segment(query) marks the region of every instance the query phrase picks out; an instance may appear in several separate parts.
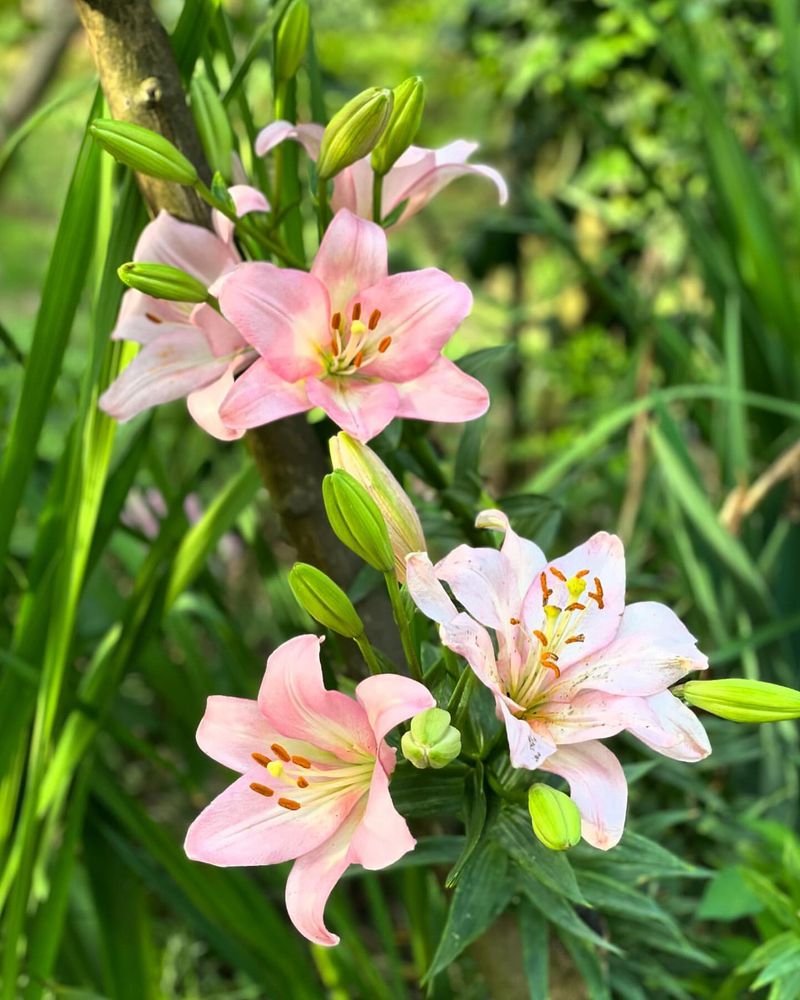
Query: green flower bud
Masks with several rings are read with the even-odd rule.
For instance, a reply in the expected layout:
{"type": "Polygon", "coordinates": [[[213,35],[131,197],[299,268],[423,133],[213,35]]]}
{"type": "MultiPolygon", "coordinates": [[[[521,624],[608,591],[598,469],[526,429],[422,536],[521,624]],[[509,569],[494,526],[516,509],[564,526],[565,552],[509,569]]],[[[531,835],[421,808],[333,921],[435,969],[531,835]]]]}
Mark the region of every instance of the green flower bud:
{"type": "Polygon", "coordinates": [[[324,573],[312,565],[297,562],[289,573],[288,581],[294,595],[298,602],[317,622],[348,638],[354,638],[364,633],[364,625],[350,600],[344,591],[324,573]]]}
{"type": "Polygon", "coordinates": [[[274,52],[274,70],[276,81],[287,81],[294,77],[305,56],[309,38],[310,16],[307,0],[293,0],[286,9],[276,30],[274,52]]]}
{"type": "Polygon", "coordinates": [[[190,98],[193,115],[207,159],[212,168],[221,172],[227,177],[231,177],[233,146],[233,135],[227,112],[216,90],[208,79],[203,75],[195,75],[190,85],[190,98]]]}
{"type": "Polygon", "coordinates": [[[374,171],[382,176],[389,172],[396,161],[408,148],[415,138],[421,122],[425,100],[425,89],[423,80],[419,77],[410,77],[393,89],[394,101],[391,115],[384,131],[371,154],[371,164],[374,171]]]}
{"type": "Polygon", "coordinates": [[[693,680],[673,689],[673,693],[679,696],[690,706],[702,709],[722,718],[737,722],[760,723],[800,718],[800,691],[772,683],[745,679],[720,679],[716,680],[693,680]]]}
{"type": "Polygon", "coordinates": [[[530,787],[528,794],[528,806],[534,833],[541,843],[549,849],[558,851],[565,850],[577,844],[581,837],[581,817],[578,808],[568,795],[543,783],[537,783],[530,787]]]}
{"type": "Polygon", "coordinates": [[[133,123],[108,119],[96,119],[89,127],[89,132],[98,143],[121,163],[138,172],[164,180],[192,186],[198,181],[197,169],[172,143],[158,133],[133,123]]]}
{"type": "Polygon", "coordinates": [[[458,757],[461,751],[461,736],[458,730],[450,724],[450,715],[447,711],[437,708],[429,708],[418,714],[411,721],[410,731],[405,733],[401,740],[401,749],[405,758],[417,768],[426,768],[441,769],[458,757]]]}
{"type": "Polygon", "coordinates": [[[379,88],[368,88],[346,104],[333,116],[324,133],[317,165],[317,174],[321,181],[327,180],[353,163],[369,154],[380,137],[390,117],[394,98],[391,90],[379,88]]]}
{"type": "Polygon", "coordinates": [[[166,264],[152,263],[128,262],[119,267],[117,272],[120,279],[125,285],[155,298],[173,301],[195,303],[208,302],[210,298],[207,288],[197,279],[178,268],[166,264]]]}
{"type": "Polygon", "coordinates": [[[367,491],[376,504],[387,527],[391,546],[394,555],[395,573],[401,583],[405,582],[406,574],[405,559],[408,553],[426,550],[426,544],[420,521],[412,502],[399,483],[379,457],[367,446],[357,441],[343,431],[329,440],[329,446],[332,463],[335,469],[343,469],[355,478],[367,491]]]}
{"type": "Polygon", "coordinates": [[[383,573],[394,572],[394,559],[386,525],[376,504],[362,485],[351,475],[341,470],[336,470],[323,478],[323,499],[330,524],[338,538],[367,563],[383,573]]]}

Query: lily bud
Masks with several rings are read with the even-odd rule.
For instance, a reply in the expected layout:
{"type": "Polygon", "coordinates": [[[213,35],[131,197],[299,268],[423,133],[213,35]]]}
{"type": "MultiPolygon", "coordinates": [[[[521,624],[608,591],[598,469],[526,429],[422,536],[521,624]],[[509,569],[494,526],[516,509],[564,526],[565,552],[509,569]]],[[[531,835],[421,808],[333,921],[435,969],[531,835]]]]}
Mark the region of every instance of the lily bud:
{"type": "Polygon", "coordinates": [[[332,528],[341,541],[367,563],[383,573],[394,572],[394,559],[386,525],[376,504],[362,485],[350,474],[341,470],[336,470],[323,478],[323,498],[328,518],[332,528]]]}
{"type": "Polygon", "coordinates": [[[350,600],[344,591],[324,573],[312,565],[297,562],[288,575],[288,582],[297,601],[317,622],[348,638],[355,638],[364,634],[364,625],[350,600]]]}
{"type": "Polygon", "coordinates": [[[530,787],[528,794],[528,805],[533,831],[539,841],[548,849],[562,851],[576,845],[581,837],[581,815],[576,805],[568,795],[543,783],[537,783],[530,787]]]}
{"type": "Polygon", "coordinates": [[[342,469],[354,477],[367,491],[376,504],[388,529],[389,538],[394,557],[394,567],[397,578],[401,583],[405,582],[406,575],[405,558],[409,553],[426,550],[426,544],[420,521],[412,502],[395,477],[372,449],[354,439],[343,431],[329,441],[330,454],[334,469],[342,469]]]}
{"type": "Polygon", "coordinates": [[[275,50],[274,65],[275,78],[279,81],[287,81],[294,77],[305,55],[308,43],[310,22],[310,16],[307,0],[293,0],[286,9],[276,30],[274,52],[275,50]]]}
{"type": "Polygon", "coordinates": [[[231,174],[233,147],[233,135],[227,112],[216,90],[208,79],[202,75],[196,75],[191,82],[190,91],[191,108],[204,151],[211,166],[229,178],[231,174]]]}
{"type": "Polygon", "coordinates": [[[138,172],[164,180],[192,186],[198,181],[197,169],[171,142],[158,133],[133,123],[108,119],[96,119],[89,127],[89,132],[97,142],[119,162],[138,172]]]}
{"type": "Polygon", "coordinates": [[[128,262],[119,267],[117,272],[120,279],[124,284],[145,294],[163,300],[199,303],[208,301],[210,297],[207,288],[197,279],[178,268],[166,264],[152,263],[128,262]]]}
{"type": "Polygon", "coordinates": [[[800,691],[772,683],[745,679],[721,679],[704,681],[689,681],[672,691],[691,706],[702,709],[719,717],[736,722],[759,723],[800,718],[800,691]]]}
{"type": "Polygon", "coordinates": [[[392,91],[384,88],[370,88],[365,90],[344,105],[332,118],[325,130],[317,163],[317,174],[321,181],[327,180],[353,163],[369,154],[380,137],[390,117],[394,100],[392,91]]]}
{"type": "Polygon", "coordinates": [[[391,115],[384,131],[371,154],[371,164],[375,173],[382,176],[389,172],[396,161],[408,148],[415,138],[421,122],[425,100],[425,89],[423,81],[419,76],[407,78],[393,90],[394,101],[391,115]]]}
{"type": "Polygon", "coordinates": [[[426,768],[441,769],[458,757],[461,751],[461,736],[458,730],[450,724],[450,713],[440,708],[429,708],[418,714],[411,721],[410,731],[405,733],[401,739],[401,749],[404,756],[414,766],[421,769],[426,768]]]}

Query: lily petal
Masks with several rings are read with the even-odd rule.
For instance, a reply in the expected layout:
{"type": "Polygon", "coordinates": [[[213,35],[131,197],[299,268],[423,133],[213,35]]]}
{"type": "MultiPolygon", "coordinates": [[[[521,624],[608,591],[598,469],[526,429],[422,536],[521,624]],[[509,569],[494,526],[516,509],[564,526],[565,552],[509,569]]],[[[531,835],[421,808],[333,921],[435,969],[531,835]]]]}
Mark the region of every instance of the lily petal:
{"type": "Polygon", "coordinates": [[[410,553],[406,559],[406,585],[415,603],[421,612],[437,623],[445,623],[456,617],[458,611],[439,580],[434,567],[426,552],[410,553]]]}
{"type": "Polygon", "coordinates": [[[504,532],[504,539],[501,550],[515,576],[517,593],[520,607],[529,588],[537,575],[545,567],[546,557],[538,545],[518,535],[511,527],[508,517],[501,510],[489,509],[481,512],[476,516],[475,527],[504,532]]]}
{"type": "Polygon", "coordinates": [[[313,123],[296,125],[288,121],[278,120],[265,127],[258,135],[255,142],[255,150],[257,155],[264,156],[283,141],[293,140],[301,144],[309,156],[314,160],[318,158],[324,127],[313,123]]]}
{"type": "Polygon", "coordinates": [[[428,369],[414,379],[397,384],[400,400],[398,416],[406,418],[445,423],[461,423],[481,416],[489,409],[490,399],[488,391],[479,381],[461,370],[454,362],[439,356],[428,369]]]}
{"type": "Polygon", "coordinates": [[[542,770],[562,776],[569,783],[571,796],[582,815],[582,836],[590,845],[607,851],[618,843],[623,834],[627,807],[627,784],[623,770],[616,756],[600,742],[594,740],[560,748],[539,766],[542,770]]]}
{"type": "Polygon", "coordinates": [[[305,387],[311,405],[320,406],[337,425],[362,443],[366,443],[382,431],[391,421],[397,413],[398,395],[396,387],[388,382],[364,382],[348,376],[339,378],[309,379],[305,387]]]}
{"type": "Polygon", "coordinates": [[[314,635],[302,635],[286,641],[269,657],[258,697],[259,707],[268,724],[288,737],[307,741],[338,756],[341,760],[359,762],[376,753],[376,741],[365,710],[351,698],[340,692],[327,690],[323,684],[319,650],[322,639],[314,635]]]}
{"type": "Polygon", "coordinates": [[[238,359],[231,362],[220,377],[205,387],[190,393],[187,397],[187,407],[191,416],[200,427],[218,440],[229,441],[241,438],[246,431],[230,427],[223,422],[219,414],[221,406],[234,384],[234,374],[240,363],[238,359]]]}
{"type": "Polygon", "coordinates": [[[357,298],[360,291],[378,283],[388,275],[388,252],[385,232],[380,226],[360,218],[345,209],[336,213],[324,236],[311,268],[311,274],[327,288],[330,299],[331,312],[344,312],[353,296],[357,298]]]}
{"type": "Polygon", "coordinates": [[[237,264],[240,259],[234,248],[207,228],[182,221],[162,210],[155,219],[145,227],[136,245],[133,259],[138,262],[167,264],[185,271],[208,286],[222,274],[237,264]]]}
{"type": "Polygon", "coordinates": [[[504,721],[508,742],[510,759],[513,766],[533,770],[539,768],[547,770],[545,762],[551,759],[558,752],[554,743],[540,732],[535,730],[524,720],[513,715],[504,698],[497,695],[495,699],[499,717],[504,721]]]}
{"type": "Polygon", "coordinates": [[[510,619],[519,613],[519,607],[516,598],[513,576],[506,555],[495,549],[460,545],[436,564],[435,570],[439,579],[447,583],[456,598],[471,615],[484,625],[499,630],[507,630],[510,619]]]}
{"type": "Polygon", "coordinates": [[[390,797],[388,777],[383,767],[377,766],[373,775],[365,812],[353,836],[350,851],[350,861],[370,870],[380,870],[395,862],[414,848],[416,842],[410,832],[406,821],[397,811],[390,797]]]}
{"type": "Polygon", "coordinates": [[[364,709],[375,736],[376,741],[380,741],[394,727],[424,710],[435,706],[436,702],[432,695],[424,685],[410,678],[394,674],[381,674],[369,677],[359,683],[355,689],[355,696],[358,702],[364,709]]]}
{"type": "MultiPolygon", "coordinates": [[[[252,212],[270,212],[270,206],[268,200],[261,191],[249,185],[244,184],[232,185],[228,190],[233,202],[236,213],[239,218],[252,212]]],[[[212,221],[215,230],[221,239],[227,243],[232,244],[235,227],[235,223],[216,209],[212,213],[212,221]]]]}
{"type": "Polygon", "coordinates": [[[626,726],[627,730],[652,749],[673,759],[689,762],[699,761],[712,753],[707,734],[701,722],[689,708],[667,690],[643,700],[643,710],[630,716],[626,726]]]}
{"type": "Polygon", "coordinates": [[[268,745],[269,728],[255,700],[228,696],[210,696],[207,700],[206,710],[197,730],[197,743],[201,750],[214,760],[242,774],[253,768],[252,753],[268,745]]]}
{"type": "Polygon", "coordinates": [[[369,374],[397,382],[404,382],[422,375],[439,357],[441,350],[472,308],[472,294],[467,286],[434,267],[389,276],[358,292],[357,299],[362,307],[362,315],[370,316],[376,311],[381,315],[375,331],[383,338],[391,337],[390,346],[370,363],[369,374]]]}
{"type": "Polygon", "coordinates": [[[494,693],[501,694],[501,685],[493,646],[488,631],[466,614],[461,613],[439,627],[442,640],[446,646],[465,659],[480,681],[494,693]]]}
{"type": "Polygon", "coordinates": [[[219,410],[219,416],[224,426],[237,430],[242,430],[263,425],[283,417],[306,411],[311,408],[303,383],[286,382],[273,372],[264,359],[259,359],[235,381],[225,397],[219,410]]]}

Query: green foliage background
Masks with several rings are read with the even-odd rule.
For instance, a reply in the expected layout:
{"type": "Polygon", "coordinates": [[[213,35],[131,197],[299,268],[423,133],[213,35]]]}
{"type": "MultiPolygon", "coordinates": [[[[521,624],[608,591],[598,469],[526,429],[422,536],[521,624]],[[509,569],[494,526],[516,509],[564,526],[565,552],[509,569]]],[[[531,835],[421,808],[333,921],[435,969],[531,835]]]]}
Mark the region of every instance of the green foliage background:
{"type": "MultiPolygon", "coordinates": [[[[581,847],[564,860],[540,855],[514,809],[486,810],[481,790],[463,800],[463,774],[415,775],[400,767],[392,794],[417,823],[420,848],[386,875],[354,875],[331,899],[329,920],[344,942],[334,952],[306,947],[281,909],[284,871],[219,871],[187,863],[180,848],[186,824],[227,778],[195,748],[194,733],[208,693],[254,694],[268,650],[309,625],[285,584],[292,556],[244,447],[219,445],[193,428],[179,403],[119,429],[96,411],[96,396],[123,361],[108,339],[121,292],[114,271],[128,257],[145,218],[133,184],[83,136],[98,108],[90,56],[77,34],[33,117],[0,148],[0,416],[5,444],[0,484],[0,550],[4,551],[0,663],[0,821],[3,997],[415,997],[513,996],[676,997],[800,996],[800,860],[796,724],[741,728],[709,721],[714,754],[700,765],[675,764],[616,738],[631,781],[630,833],[609,856],[581,847]],[[483,834],[454,891],[441,889],[443,875],[477,836],[483,834]]],[[[450,347],[493,389],[490,417],[466,429],[391,428],[375,445],[416,494],[435,555],[466,537],[472,512],[495,500],[548,551],[565,550],[598,528],[620,531],[628,549],[629,599],[662,599],[681,615],[710,655],[714,676],[743,675],[798,686],[800,472],[796,456],[800,341],[800,38],[795,0],[376,2],[314,4],[316,43],[329,113],[360,88],[422,74],[429,93],[421,145],[472,137],[513,186],[510,206],[498,210],[490,186],[472,178],[455,183],[395,237],[395,266],[437,265],[470,282],[477,307],[450,347]],[[786,472],[740,522],[729,499],[789,453],[786,472]]],[[[258,128],[272,116],[267,2],[159,4],[187,80],[198,58],[226,89],[242,59],[254,55],[243,89],[258,128]]],[[[13,88],[37,28],[35,10],[0,7],[0,86],[13,88]]],[[[253,167],[237,94],[229,104],[246,168],[253,167]]],[[[492,778],[512,790],[517,777],[498,771],[492,778]]],[[[300,107],[308,114],[310,91],[302,78],[300,107]]]]}

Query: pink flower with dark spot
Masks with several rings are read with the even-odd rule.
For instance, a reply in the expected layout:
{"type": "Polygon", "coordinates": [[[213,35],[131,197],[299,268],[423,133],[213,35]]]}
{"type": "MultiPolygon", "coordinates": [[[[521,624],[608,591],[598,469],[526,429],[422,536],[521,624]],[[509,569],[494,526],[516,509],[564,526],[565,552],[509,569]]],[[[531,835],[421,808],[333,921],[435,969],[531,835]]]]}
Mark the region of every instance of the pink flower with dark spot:
{"type": "Polygon", "coordinates": [[[395,416],[443,422],[459,422],[481,416],[489,406],[487,389],[440,354],[442,349],[471,308],[472,297],[468,287],[435,268],[389,275],[386,236],[382,228],[341,209],[328,228],[309,273],[260,262],[241,263],[213,286],[224,315],[261,357],[234,382],[219,411],[225,425],[241,430],[320,406],[337,425],[363,443],[380,433],[395,416]]]}
{"type": "MultiPolygon", "coordinates": [[[[507,186],[499,172],[489,166],[469,163],[468,159],[478,147],[477,143],[458,140],[438,149],[410,146],[399,158],[383,179],[381,217],[386,217],[406,202],[394,226],[404,223],[455,178],[472,175],[486,178],[495,185],[501,205],[508,200],[507,186]]],[[[345,208],[364,218],[372,219],[374,177],[368,156],[346,168],[334,177],[331,204],[334,211],[345,208]]],[[[324,127],[314,123],[295,125],[286,121],[276,121],[263,129],[256,139],[256,154],[265,155],[277,145],[288,139],[299,142],[314,161],[318,158],[324,127]]]]}
{"type": "Polygon", "coordinates": [[[324,688],[319,657],[320,637],[306,634],[287,641],[269,657],[257,701],[223,696],[210,697],[197,733],[198,744],[210,757],[242,775],[201,813],[188,830],[184,847],[189,858],[219,866],[252,866],[295,860],[286,886],[286,905],[291,920],[306,938],[321,945],[335,945],[339,939],[326,928],[322,914],[330,892],[350,863],[374,870],[389,866],[413,848],[415,843],[403,818],[396,812],[387,789],[397,753],[383,740],[386,732],[435,703],[426,687],[409,678],[388,674],[369,677],[357,685],[354,698],[324,688]]]}
{"type": "MultiPolygon", "coordinates": [[[[125,294],[112,338],[137,342],[142,349],[100,398],[100,408],[122,423],[153,406],[186,397],[190,414],[205,431],[222,440],[239,438],[244,431],[226,426],[219,418],[219,405],[234,382],[234,376],[254,354],[235,328],[209,305],[159,300],[132,289],[125,294]]],[[[182,269],[208,286],[241,261],[233,242],[233,223],[216,211],[213,215],[214,231],[181,221],[163,211],[143,231],[133,255],[136,262],[167,264],[182,269]]],[[[241,185],[229,189],[239,214],[269,210],[269,204],[257,189],[241,185]]]]}
{"type": "Polygon", "coordinates": [[[601,850],[614,846],[622,836],[627,804],[627,785],[619,760],[600,740],[626,730],[657,752],[678,760],[697,761],[711,753],[707,736],[696,716],[667,689],[689,671],[706,669],[708,664],[688,630],[667,606],[650,601],[625,605],[625,562],[621,539],[602,531],[564,556],[548,562],[539,547],[515,534],[501,511],[487,510],[478,515],[476,526],[505,532],[502,549],[460,546],[434,566],[423,552],[407,557],[407,586],[419,609],[439,624],[443,643],[466,659],[478,678],[494,695],[498,716],[505,724],[513,766],[548,771],[565,778],[582,816],[582,837],[601,850]],[[446,583],[462,612],[443,588],[446,583]]]}

